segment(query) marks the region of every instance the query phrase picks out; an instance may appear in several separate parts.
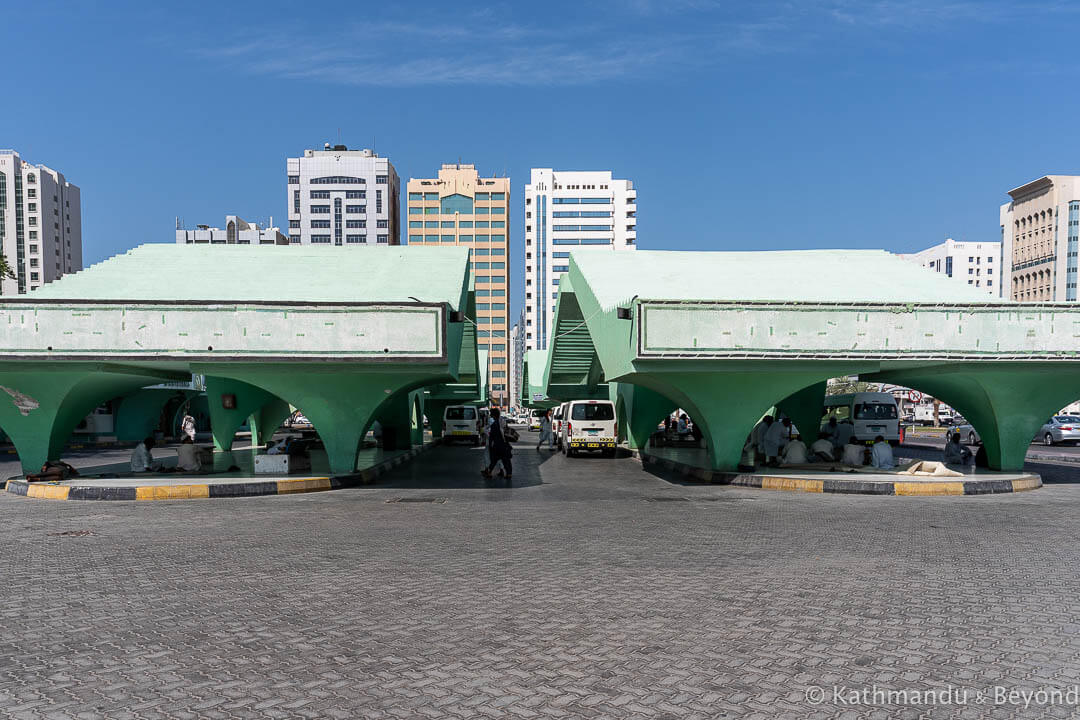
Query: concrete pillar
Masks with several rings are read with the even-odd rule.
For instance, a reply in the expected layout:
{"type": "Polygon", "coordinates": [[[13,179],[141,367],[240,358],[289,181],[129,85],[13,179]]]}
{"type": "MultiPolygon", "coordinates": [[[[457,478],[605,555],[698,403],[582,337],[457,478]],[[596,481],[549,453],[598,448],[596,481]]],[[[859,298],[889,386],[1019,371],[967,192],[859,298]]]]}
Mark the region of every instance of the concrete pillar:
{"type": "Polygon", "coordinates": [[[290,415],[291,411],[289,404],[280,398],[274,397],[266,403],[249,417],[248,422],[252,435],[252,445],[260,447],[271,441],[273,434],[290,415]]]}
{"type": "MultiPolygon", "coordinates": [[[[221,452],[230,452],[236,432],[250,417],[269,404],[285,402],[267,390],[242,381],[231,378],[207,375],[206,380],[206,390],[211,422],[211,429],[215,447],[221,452]],[[232,408],[225,408],[226,397],[234,404],[232,408]]],[[[253,427],[253,445],[258,431],[253,427]]]]}
{"type": "Polygon", "coordinates": [[[0,425],[15,445],[24,472],[37,472],[46,460],[59,460],[64,446],[77,424],[102,402],[134,391],[143,386],[174,379],[171,373],[151,373],[142,369],[116,365],[74,363],[59,370],[35,366],[10,365],[0,372],[0,425]]]}
{"type": "MultiPolygon", "coordinates": [[[[222,364],[199,364],[193,371],[206,375],[210,395],[210,377],[227,378],[251,385],[300,409],[312,423],[325,446],[331,470],[335,475],[355,472],[360,441],[381,406],[396,393],[407,399],[409,392],[426,381],[431,382],[430,374],[420,365],[418,369],[386,370],[361,368],[344,368],[330,364],[298,364],[294,365],[248,364],[241,366],[222,364]]],[[[406,442],[409,436],[409,411],[407,402],[402,402],[402,411],[406,442]]],[[[212,408],[215,401],[211,396],[212,408]]]]}
{"type": "Polygon", "coordinates": [[[804,442],[808,445],[812,444],[817,438],[820,428],[827,382],[823,381],[806,387],[788,396],[776,404],[777,411],[788,416],[797,427],[804,442]]]}
{"type": "Polygon", "coordinates": [[[639,449],[647,447],[649,439],[665,416],[677,408],[678,403],[649,388],[626,383],[611,383],[615,386],[614,397],[619,417],[620,435],[626,439],[630,448],[639,449]]]}
{"type": "Polygon", "coordinates": [[[1080,371],[1061,365],[1030,363],[961,364],[906,371],[887,371],[875,375],[872,379],[891,382],[926,392],[954,407],[971,423],[981,437],[990,468],[1002,470],[1022,470],[1030,443],[1040,428],[1050,417],[1080,394],[1080,371]]]}
{"type": "Polygon", "coordinates": [[[634,380],[669,398],[689,413],[694,422],[701,426],[706,439],[711,467],[715,470],[733,471],[737,469],[745,440],[764,411],[775,403],[778,398],[786,398],[809,386],[821,383],[828,377],[850,373],[850,368],[835,369],[824,364],[820,368],[803,371],[793,371],[756,361],[727,371],[654,372],[636,374],[634,380]]]}

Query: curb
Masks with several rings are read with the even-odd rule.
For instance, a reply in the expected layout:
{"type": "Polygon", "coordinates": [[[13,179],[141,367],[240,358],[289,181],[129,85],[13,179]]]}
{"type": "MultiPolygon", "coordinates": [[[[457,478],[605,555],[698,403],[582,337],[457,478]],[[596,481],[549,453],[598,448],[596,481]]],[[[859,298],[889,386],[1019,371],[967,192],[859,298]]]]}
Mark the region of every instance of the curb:
{"type": "Polygon", "coordinates": [[[110,487],[63,485],[56,483],[33,483],[14,479],[7,481],[6,489],[9,493],[30,498],[54,500],[125,500],[130,501],[232,498],[319,492],[372,484],[377,477],[415,458],[438,444],[436,440],[353,474],[339,476],[315,477],[235,483],[182,484],[163,486],[110,487]]]}
{"type": "Polygon", "coordinates": [[[643,453],[639,450],[631,450],[632,455],[644,465],[653,464],[660,465],[684,476],[701,482],[773,490],[818,493],[913,496],[953,496],[1010,493],[1032,490],[1042,487],[1043,483],[1038,475],[1030,474],[1015,480],[964,480],[876,482],[840,479],[815,479],[710,470],[643,453]]]}

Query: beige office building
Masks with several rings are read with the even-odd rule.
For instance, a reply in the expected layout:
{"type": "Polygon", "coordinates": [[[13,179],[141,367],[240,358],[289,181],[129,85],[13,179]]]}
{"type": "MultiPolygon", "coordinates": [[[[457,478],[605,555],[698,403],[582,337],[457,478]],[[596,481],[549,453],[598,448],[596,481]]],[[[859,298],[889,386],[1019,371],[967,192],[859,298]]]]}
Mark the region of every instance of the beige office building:
{"type": "Polygon", "coordinates": [[[510,178],[480,178],[473,164],[444,164],[435,179],[410,179],[407,184],[407,231],[409,244],[434,245],[458,245],[472,248],[472,271],[476,282],[477,322],[478,344],[489,351],[489,386],[492,400],[502,408],[510,405],[509,380],[509,224],[510,178]]]}
{"type": "Polygon", "coordinates": [[[1036,302],[1041,301],[1077,301],[1077,285],[1078,246],[1080,242],[1080,176],[1048,175],[1009,191],[1012,201],[1001,206],[1000,213],[1002,248],[1002,297],[1010,300],[1036,302]]]}

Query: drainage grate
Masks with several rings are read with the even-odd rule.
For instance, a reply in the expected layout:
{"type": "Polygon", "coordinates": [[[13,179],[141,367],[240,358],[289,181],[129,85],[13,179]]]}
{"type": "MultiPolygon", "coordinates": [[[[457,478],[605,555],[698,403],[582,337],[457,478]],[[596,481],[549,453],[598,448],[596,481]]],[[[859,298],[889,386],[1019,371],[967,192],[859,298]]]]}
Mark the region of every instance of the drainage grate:
{"type": "Polygon", "coordinates": [[[48,536],[55,537],[85,537],[95,535],[91,530],[70,530],[68,531],[46,533],[48,536]]]}
{"type": "Polygon", "coordinates": [[[687,502],[688,498],[684,497],[662,496],[656,496],[652,497],[648,497],[642,498],[647,502],[687,502]]]}
{"type": "Polygon", "coordinates": [[[388,503],[429,503],[442,504],[446,502],[446,498],[442,497],[407,497],[405,498],[393,498],[386,501],[388,503]]]}

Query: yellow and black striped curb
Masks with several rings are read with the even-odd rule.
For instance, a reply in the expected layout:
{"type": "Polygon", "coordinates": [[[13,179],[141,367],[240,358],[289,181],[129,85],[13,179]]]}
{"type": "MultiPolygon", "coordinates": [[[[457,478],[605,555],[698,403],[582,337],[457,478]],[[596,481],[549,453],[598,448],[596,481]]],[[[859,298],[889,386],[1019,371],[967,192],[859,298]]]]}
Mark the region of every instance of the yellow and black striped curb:
{"type": "Polygon", "coordinates": [[[234,483],[187,484],[116,487],[71,485],[55,483],[30,483],[19,478],[7,481],[7,492],[31,498],[55,500],[174,500],[247,497],[317,492],[371,484],[377,477],[408,461],[437,444],[432,442],[402,453],[374,466],[349,475],[329,477],[313,477],[234,483]]]}
{"type": "Polygon", "coordinates": [[[916,496],[948,496],[979,495],[1020,492],[1040,488],[1043,484],[1038,474],[1027,474],[1015,479],[941,480],[916,480],[870,481],[853,478],[803,478],[787,476],[771,476],[767,474],[716,471],[634,451],[634,455],[644,464],[657,464],[672,470],[686,477],[700,482],[766,489],[818,493],[916,496]]]}

